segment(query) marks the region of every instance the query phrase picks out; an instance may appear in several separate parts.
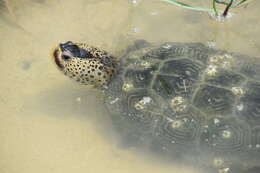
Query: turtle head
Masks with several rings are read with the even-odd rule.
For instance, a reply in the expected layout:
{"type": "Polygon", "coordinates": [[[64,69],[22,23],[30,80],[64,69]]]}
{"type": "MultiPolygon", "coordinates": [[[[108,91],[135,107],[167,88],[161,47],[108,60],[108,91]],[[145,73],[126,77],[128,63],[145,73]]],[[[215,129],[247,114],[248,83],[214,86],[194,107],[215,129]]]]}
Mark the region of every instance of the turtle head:
{"type": "Polygon", "coordinates": [[[74,43],[70,41],[63,43],[61,43],[52,50],[51,55],[55,63],[59,70],[69,77],[83,84],[92,85],[98,87],[106,86],[109,82],[116,71],[118,65],[117,60],[106,52],[97,48],[88,45],[84,43],[74,43]]]}

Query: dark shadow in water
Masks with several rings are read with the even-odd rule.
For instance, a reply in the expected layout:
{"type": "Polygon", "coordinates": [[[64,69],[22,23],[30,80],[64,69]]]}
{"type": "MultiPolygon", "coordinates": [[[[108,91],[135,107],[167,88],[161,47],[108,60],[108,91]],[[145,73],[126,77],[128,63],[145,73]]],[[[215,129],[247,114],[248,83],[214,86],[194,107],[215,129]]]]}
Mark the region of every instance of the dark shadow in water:
{"type": "Polygon", "coordinates": [[[253,168],[243,173],[260,173],[260,167],[257,167],[253,168]]]}
{"type": "Polygon", "coordinates": [[[77,119],[83,121],[89,121],[95,125],[96,129],[93,130],[99,130],[99,134],[103,135],[106,140],[110,141],[114,141],[114,131],[112,127],[109,115],[105,112],[103,101],[103,93],[100,91],[83,87],[77,85],[77,84],[69,86],[65,84],[60,86],[56,86],[55,88],[46,89],[45,91],[41,92],[34,96],[25,100],[24,110],[29,111],[29,112],[24,114],[32,115],[43,114],[52,118],[63,120],[70,119],[77,119]]]}
{"type": "Polygon", "coordinates": [[[31,106],[33,110],[43,113],[56,118],[63,119],[75,117],[84,120],[88,119],[94,116],[94,114],[101,114],[103,109],[101,103],[102,105],[102,99],[96,97],[102,97],[102,94],[95,90],[77,86],[77,84],[68,86],[66,83],[64,85],[58,86],[51,88],[47,89],[44,91],[40,92],[36,95],[29,101],[27,106],[31,106]],[[94,109],[96,105],[100,105],[100,108],[94,109]]]}

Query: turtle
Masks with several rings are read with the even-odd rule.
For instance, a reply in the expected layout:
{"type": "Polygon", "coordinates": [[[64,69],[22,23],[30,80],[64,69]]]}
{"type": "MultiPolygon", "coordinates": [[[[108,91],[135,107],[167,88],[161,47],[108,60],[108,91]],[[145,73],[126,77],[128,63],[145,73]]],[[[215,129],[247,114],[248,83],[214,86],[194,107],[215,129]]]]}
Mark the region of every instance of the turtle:
{"type": "Polygon", "coordinates": [[[61,72],[80,83],[86,85],[90,85],[104,91],[104,102],[115,128],[124,139],[133,145],[142,147],[154,153],[164,155],[178,162],[187,164],[194,163],[200,168],[207,169],[215,173],[253,173],[260,172],[260,67],[259,58],[212,48],[201,43],[193,42],[176,42],[150,43],[144,40],[136,40],[122,54],[121,58],[116,57],[100,48],[83,43],[69,41],[60,43],[51,51],[51,55],[56,65],[61,72]]]}

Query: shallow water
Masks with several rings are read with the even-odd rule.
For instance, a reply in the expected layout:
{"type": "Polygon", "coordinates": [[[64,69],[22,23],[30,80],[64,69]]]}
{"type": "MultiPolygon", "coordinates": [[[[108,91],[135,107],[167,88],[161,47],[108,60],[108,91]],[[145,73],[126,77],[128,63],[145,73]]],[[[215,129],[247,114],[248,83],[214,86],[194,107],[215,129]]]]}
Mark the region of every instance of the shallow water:
{"type": "MultiPolygon", "coordinates": [[[[235,16],[223,24],[210,19],[209,15],[184,9],[155,0],[138,0],[136,4],[129,0],[76,0],[72,1],[66,0],[49,1],[45,0],[13,0],[8,2],[12,10],[11,14],[2,9],[0,21],[0,76],[1,80],[0,91],[0,114],[1,118],[0,131],[0,173],[17,173],[44,172],[59,173],[80,172],[97,173],[101,172],[126,173],[134,172],[187,173],[197,173],[197,170],[168,163],[147,155],[137,154],[133,148],[122,148],[116,134],[113,129],[109,118],[102,102],[102,93],[97,90],[81,86],[69,80],[59,72],[51,61],[49,54],[51,47],[62,41],[71,40],[81,41],[101,47],[119,56],[131,40],[143,39],[153,42],[171,41],[180,42],[192,41],[212,44],[219,48],[259,57],[260,38],[258,37],[260,29],[259,12],[260,1],[254,1],[245,8],[234,9],[235,16]]],[[[199,5],[207,5],[205,2],[199,5]]]]}

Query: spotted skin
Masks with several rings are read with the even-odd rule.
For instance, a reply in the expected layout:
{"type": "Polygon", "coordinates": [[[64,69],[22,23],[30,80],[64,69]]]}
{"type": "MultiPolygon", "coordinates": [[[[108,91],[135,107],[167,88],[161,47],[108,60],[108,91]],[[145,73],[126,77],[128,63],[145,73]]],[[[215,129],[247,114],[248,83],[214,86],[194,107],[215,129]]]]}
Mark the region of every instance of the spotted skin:
{"type": "Polygon", "coordinates": [[[84,43],[74,43],[70,41],[69,42],[63,43],[56,47],[52,52],[52,56],[59,70],[63,72],[67,76],[71,78],[76,81],[86,85],[92,85],[96,87],[102,87],[107,85],[117,70],[117,62],[116,58],[106,52],[95,47],[90,46],[84,43]]]}

